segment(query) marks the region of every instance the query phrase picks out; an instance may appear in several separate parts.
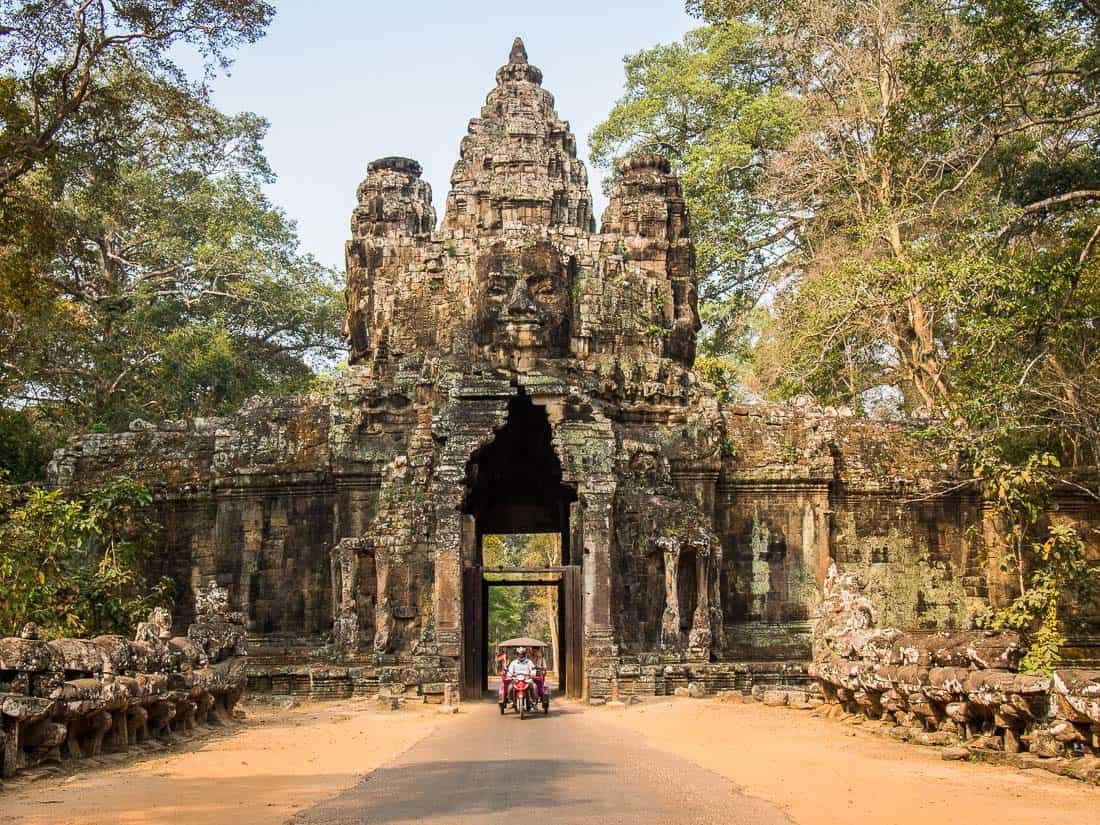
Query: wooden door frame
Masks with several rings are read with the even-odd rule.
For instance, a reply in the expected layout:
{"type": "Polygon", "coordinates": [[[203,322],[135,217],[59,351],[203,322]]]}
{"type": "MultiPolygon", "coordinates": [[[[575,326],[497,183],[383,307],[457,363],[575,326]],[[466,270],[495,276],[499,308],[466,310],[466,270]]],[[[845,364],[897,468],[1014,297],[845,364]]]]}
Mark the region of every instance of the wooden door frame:
{"type": "Polygon", "coordinates": [[[560,650],[554,651],[560,689],[569,698],[581,698],[583,691],[584,657],[583,642],[583,580],[580,565],[560,565],[540,568],[499,568],[467,567],[463,574],[463,607],[464,663],[463,696],[468,699],[481,699],[488,685],[489,644],[488,633],[488,591],[491,586],[548,586],[556,588],[558,601],[559,643],[560,650]],[[495,575],[521,575],[525,578],[486,578],[495,575]]]}

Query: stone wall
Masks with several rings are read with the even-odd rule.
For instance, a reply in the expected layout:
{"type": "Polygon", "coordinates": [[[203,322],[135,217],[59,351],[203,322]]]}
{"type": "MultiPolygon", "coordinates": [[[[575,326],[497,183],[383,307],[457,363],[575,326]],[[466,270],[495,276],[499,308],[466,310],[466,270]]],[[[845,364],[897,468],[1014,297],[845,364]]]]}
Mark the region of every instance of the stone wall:
{"type": "MultiPolygon", "coordinates": [[[[553,417],[552,438],[569,484],[578,486],[613,477],[606,614],[613,619],[613,645],[590,687],[591,696],[606,695],[613,668],[622,668],[622,690],[663,693],[692,682],[714,688],[804,684],[810,653],[810,620],[830,563],[865,578],[867,594],[885,623],[914,632],[965,628],[1000,576],[980,538],[985,509],[975,491],[962,489],[941,497],[934,490],[954,482],[953,468],[938,466],[904,426],[864,421],[806,405],[705,406],[662,415],[668,423],[640,422],[592,394],[542,373],[526,373],[519,383],[553,417]],[[707,538],[707,619],[690,645],[699,591],[698,544],[707,538]],[[661,631],[672,591],[676,593],[676,633],[661,631]]],[[[461,509],[468,461],[503,426],[516,383],[453,372],[405,374],[394,384],[372,379],[367,367],[353,366],[326,396],[253,402],[234,421],[136,423],[131,432],[77,439],[55,459],[54,471],[60,484],[74,490],[104,480],[113,466],[156,486],[162,524],[152,573],[171,575],[181,596],[177,630],[190,622],[189,597],[212,581],[227,588],[254,641],[253,679],[257,687],[347,694],[458,677],[456,663],[438,655],[436,610],[458,603],[459,595],[437,593],[436,507],[461,509]],[[341,616],[353,616],[356,632],[348,645],[340,633],[341,616]],[[352,548],[356,569],[342,578],[342,547],[352,548]]],[[[1098,612],[1087,608],[1066,655],[1087,664],[1100,648],[1089,629],[1098,612]]],[[[1094,509],[1081,500],[1059,511],[1088,529],[1094,509]]],[[[478,563],[460,523],[454,535],[462,566],[478,563]]]]}
{"type": "Polygon", "coordinates": [[[172,637],[172,617],[163,609],[155,610],[148,621],[139,625],[134,641],[116,636],[101,636],[89,640],[62,638],[51,641],[40,640],[36,626],[28,624],[19,637],[0,639],[0,777],[9,778],[19,770],[52,761],[77,760],[107,752],[123,752],[150,739],[166,739],[208,724],[229,724],[234,706],[245,689],[246,634],[242,615],[228,610],[228,593],[214,585],[197,594],[194,620],[184,637],[172,637]]]}
{"type": "Polygon", "coordinates": [[[330,628],[332,614],[329,549],[336,528],[331,519],[338,490],[331,477],[330,404],[312,395],[286,399],[254,399],[233,418],[180,420],[155,423],[135,420],[127,432],[79,437],[57,453],[50,470],[54,484],[71,491],[84,490],[119,474],[142,480],[154,490],[161,529],[154,538],[156,547],[149,573],[171,577],[177,592],[176,630],[182,632],[193,619],[191,608],[199,591],[213,582],[227,589],[236,608],[247,617],[249,631],[258,635],[317,639],[330,628]]]}

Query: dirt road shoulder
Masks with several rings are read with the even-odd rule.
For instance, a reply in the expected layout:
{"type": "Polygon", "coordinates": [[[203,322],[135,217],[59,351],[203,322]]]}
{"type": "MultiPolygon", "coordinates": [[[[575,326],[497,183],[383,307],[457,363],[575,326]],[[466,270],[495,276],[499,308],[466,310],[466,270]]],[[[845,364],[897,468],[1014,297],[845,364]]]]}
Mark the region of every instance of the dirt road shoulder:
{"type": "Polygon", "coordinates": [[[408,749],[449,719],[436,714],[434,707],[413,705],[396,712],[380,710],[375,701],[366,699],[307,704],[287,709],[279,705],[246,705],[247,722],[231,734],[194,742],[151,758],[139,758],[114,767],[94,768],[63,779],[49,779],[0,792],[1,820],[8,825],[99,825],[108,822],[130,825],[168,825],[185,821],[193,825],[278,825],[301,809],[350,788],[370,772],[408,749]]]}
{"type": "Polygon", "coordinates": [[[938,750],[886,740],[836,721],[811,717],[807,712],[749,704],[724,704],[717,700],[657,700],[620,710],[604,710],[601,718],[637,736],[646,745],[678,755],[727,778],[752,795],[776,803],[800,825],[836,825],[853,822],[874,822],[878,825],[966,825],[994,820],[1000,825],[1062,825],[1069,822],[1095,822],[1100,814],[1100,788],[1041,772],[941,760],[938,750]]]}

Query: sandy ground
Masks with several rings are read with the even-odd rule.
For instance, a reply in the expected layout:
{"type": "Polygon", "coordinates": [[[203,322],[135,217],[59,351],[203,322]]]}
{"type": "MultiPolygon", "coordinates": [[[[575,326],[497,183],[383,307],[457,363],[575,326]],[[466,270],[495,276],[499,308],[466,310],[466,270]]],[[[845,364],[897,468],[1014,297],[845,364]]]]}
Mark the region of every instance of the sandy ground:
{"type": "Polygon", "coordinates": [[[439,715],[434,706],[414,705],[397,712],[381,711],[373,700],[305,704],[288,710],[280,706],[244,705],[248,720],[230,733],[198,740],[162,754],[140,757],[115,767],[87,769],[62,780],[48,779],[28,785],[14,785],[0,793],[0,823],[24,825],[104,825],[108,823],[152,825],[274,825],[285,822],[296,812],[352,787],[366,774],[399,755],[450,719],[439,715]]]}
{"type": "Polygon", "coordinates": [[[726,704],[713,700],[657,700],[619,710],[605,709],[600,718],[638,737],[643,744],[680,756],[727,778],[753,796],[775,803],[800,825],[845,825],[863,822],[878,825],[970,825],[985,822],[1001,825],[1100,824],[1100,788],[1040,771],[1023,771],[1006,767],[943,761],[936,749],[896,742],[841,722],[810,717],[809,712],[751,704],[726,704]]]}
{"type": "Polygon", "coordinates": [[[417,778],[405,762],[416,762],[432,776],[397,793],[389,821],[403,821],[396,813],[422,814],[445,798],[452,821],[488,822],[481,761],[516,758],[502,752],[498,732],[524,730],[523,743],[543,743],[536,755],[552,761],[555,773],[534,780],[550,810],[582,792],[583,810],[622,810],[622,792],[635,772],[663,771],[675,781],[642,783],[656,796],[645,804],[652,811],[666,796],[710,786],[710,797],[739,800],[740,820],[728,807],[729,821],[755,820],[771,809],[801,825],[845,825],[862,822],[878,825],[972,825],[983,822],[1011,825],[1100,824],[1100,789],[1044,772],[944,761],[937,750],[895,742],[842,722],[815,718],[803,711],[706,700],[664,699],[622,709],[585,708],[560,702],[550,717],[526,722],[498,715],[494,705],[467,706],[458,717],[440,716],[434,707],[416,705],[391,713],[366,700],[309,704],[288,710],[277,706],[246,705],[249,719],[242,727],[165,752],[41,781],[12,785],[0,793],[0,823],[18,825],[136,825],[277,825],[296,815],[326,814],[341,799],[356,806],[386,804],[384,788],[417,778]],[[404,808],[417,787],[423,792],[425,811],[404,808]],[[705,767],[713,774],[692,773],[691,765],[705,767]],[[729,781],[728,791],[714,784],[720,777],[729,781]],[[557,775],[560,800],[550,792],[557,775]],[[380,767],[366,786],[359,780],[380,767]],[[615,768],[628,778],[611,781],[615,768]]]}

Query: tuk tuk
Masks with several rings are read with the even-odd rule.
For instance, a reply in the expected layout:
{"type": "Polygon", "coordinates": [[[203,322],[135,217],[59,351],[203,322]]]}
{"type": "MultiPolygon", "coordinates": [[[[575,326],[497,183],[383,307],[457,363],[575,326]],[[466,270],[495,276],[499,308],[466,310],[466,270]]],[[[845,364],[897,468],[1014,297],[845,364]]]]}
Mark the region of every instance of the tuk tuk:
{"type": "Polygon", "coordinates": [[[522,719],[535,710],[536,706],[541,706],[543,713],[548,714],[550,702],[550,688],[546,681],[545,652],[546,644],[538,639],[519,637],[501,642],[496,645],[499,676],[502,680],[497,697],[501,715],[510,707],[518,712],[522,719]],[[508,665],[515,656],[515,650],[521,647],[526,648],[529,656],[536,665],[529,684],[525,678],[509,679],[507,673],[508,665]]]}

